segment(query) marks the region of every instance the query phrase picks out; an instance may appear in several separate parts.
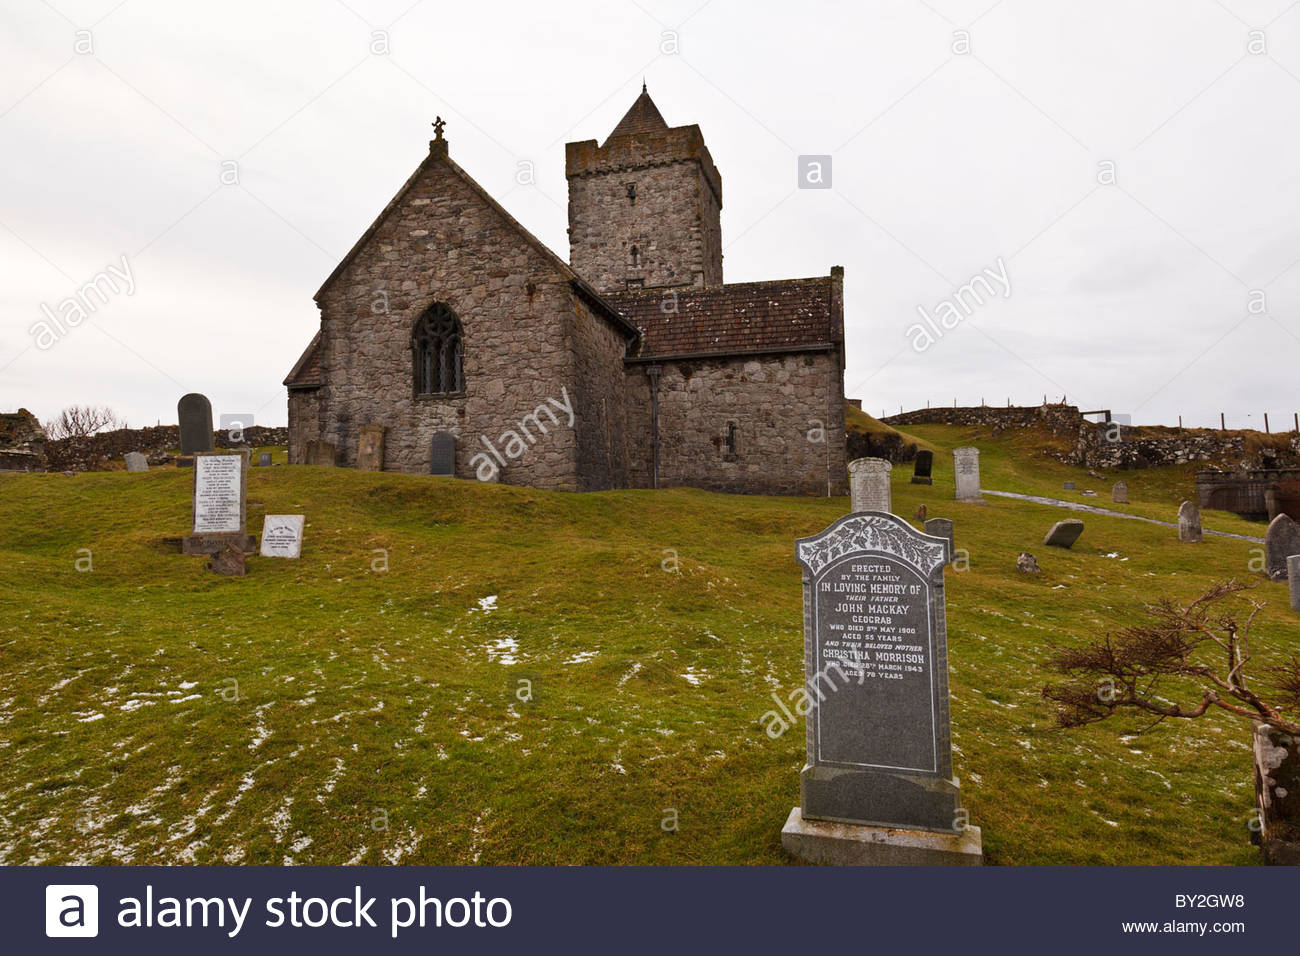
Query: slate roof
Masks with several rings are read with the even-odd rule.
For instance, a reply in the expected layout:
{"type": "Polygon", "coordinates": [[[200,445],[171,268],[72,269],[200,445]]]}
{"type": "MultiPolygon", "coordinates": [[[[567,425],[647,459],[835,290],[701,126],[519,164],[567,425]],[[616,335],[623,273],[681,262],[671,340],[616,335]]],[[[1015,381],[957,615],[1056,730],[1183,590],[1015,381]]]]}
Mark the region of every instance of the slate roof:
{"type": "Polygon", "coordinates": [[[670,128],[648,93],[643,82],[643,90],[631,107],[607,138],[606,142],[617,137],[664,130],[670,128]]]}
{"type": "Polygon", "coordinates": [[[298,388],[314,388],[323,385],[319,360],[321,333],[318,331],[285,380],[283,384],[291,389],[298,388]]]}
{"type": "Polygon", "coordinates": [[[831,349],[842,340],[833,300],[833,278],[825,277],[730,284],[717,287],[688,287],[604,293],[603,298],[626,316],[643,333],[637,359],[831,349]]]}

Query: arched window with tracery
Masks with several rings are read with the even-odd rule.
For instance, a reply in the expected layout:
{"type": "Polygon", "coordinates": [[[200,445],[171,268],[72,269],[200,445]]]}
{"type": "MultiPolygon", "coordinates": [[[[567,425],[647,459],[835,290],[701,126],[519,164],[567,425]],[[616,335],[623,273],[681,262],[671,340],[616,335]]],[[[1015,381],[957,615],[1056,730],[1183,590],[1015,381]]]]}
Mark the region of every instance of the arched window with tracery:
{"type": "Polygon", "coordinates": [[[411,338],[414,362],[414,386],[416,396],[430,396],[456,394],[464,391],[462,332],[460,322],[448,306],[438,302],[425,310],[416,324],[411,338]]]}

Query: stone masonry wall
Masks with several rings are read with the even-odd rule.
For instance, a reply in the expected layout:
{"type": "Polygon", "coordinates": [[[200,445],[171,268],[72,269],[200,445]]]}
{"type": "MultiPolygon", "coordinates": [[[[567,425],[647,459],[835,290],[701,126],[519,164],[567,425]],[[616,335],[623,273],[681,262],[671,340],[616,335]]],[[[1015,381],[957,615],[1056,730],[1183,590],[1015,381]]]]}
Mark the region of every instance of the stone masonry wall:
{"type": "MultiPolygon", "coordinates": [[[[447,429],[457,436],[456,474],[467,478],[475,476],[474,455],[487,452],[484,437],[505,457],[500,437],[553,398],[560,403],[566,387],[572,395],[575,359],[569,330],[574,320],[574,296],[565,274],[460,176],[436,158],[425,166],[397,206],[389,211],[364,247],[327,288],[321,299],[324,388],[319,391],[324,439],[338,445],[341,465],[355,466],[360,425],[386,425],[384,468],[411,473],[428,473],[430,439],[436,431],[447,429]],[[465,391],[457,396],[418,398],[414,395],[411,333],[423,311],[434,302],[445,302],[462,322],[465,391]]],[[[528,427],[535,440],[518,459],[506,459],[499,481],[560,490],[579,488],[575,437],[565,414],[552,406],[560,425],[539,413],[547,431],[528,427]]]]}
{"type": "Polygon", "coordinates": [[[288,397],[288,430],[289,464],[304,464],[306,457],[305,453],[308,442],[320,439],[322,432],[320,394],[318,389],[302,390],[290,390],[288,397]]]}
{"type": "Polygon", "coordinates": [[[623,362],[628,346],[628,339],[580,299],[574,297],[573,343],[576,373],[570,391],[575,418],[574,428],[580,489],[585,491],[628,487],[627,415],[627,400],[623,362]]]}
{"type": "Polygon", "coordinates": [[[570,260],[572,267],[599,291],[622,291],[639,283],[645,288],[690,285],[721,285],[723,281],[720,220],[721,183],[695,126],[619,138],[601,149],[592,141],[568,145],[570,260]],[[628,195],[629,186],[636,186],[635,202],[628,195]],[[632,248],[637,248],[637,261],[633,263],[632,248]]]}
{"type": "MultiPolygon", "coordinates": [[[[843,395],[837,353],[817,353],[688,362],[663,362],[659,388],[660,487],[687,486],[734,493],[827,495],[847,494],[843,395]],[[727,453],[728,425],[736,425],[735,455],[727,453]]],[[[629,430],[634,487],[649,487],[652,482],[651,401],[644,365],[628,366],[628,390],[633,418],[629,430]]]]}

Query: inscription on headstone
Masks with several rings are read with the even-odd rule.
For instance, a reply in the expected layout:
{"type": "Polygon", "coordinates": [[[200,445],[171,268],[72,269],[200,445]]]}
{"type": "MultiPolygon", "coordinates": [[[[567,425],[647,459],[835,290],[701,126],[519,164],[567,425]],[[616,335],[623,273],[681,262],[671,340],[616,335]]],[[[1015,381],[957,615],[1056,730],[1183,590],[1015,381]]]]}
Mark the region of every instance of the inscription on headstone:
{"type": "Polygon", "coordinates": [[[911,484],[932,485],[933,451],[922,449],[917,452],[911,484]]]}
{"type": "MultiPolygon", "coordinates": [[[[804,571],[805,645],[805,688],[808,698],[806,738],[807,762],[801,774],[802,806],[792,813],[782,837],[788,848],[802,854],[820,821],[937,832],[943,853],[956,853],[971,863],[970,840],[978,849],[978,832],[966,827],[952,770],[943,569],[952,557],[948,539],[921,533],[893,514],[869,512],[846,515],[821,534],[796,541],[796,556],[804,571]]],[[[839,838],[849,856],[880,854],[888,836],[839,838]]]]}
{"type": "Polygon", "coordinates": [[[972,447],[954,448],[955,496],[957,500],[970,501],[982,500],[980,490],[979,449],[972,447]]]}
{"type": "Polygon", "coordinates": [[[295,559],[300,557],[305,519],[304,515],[266,515],[264,519],[260,553],[263,557],[275,557],[295,559]]]}
{"type": "Polygon", "coordinates": [[[892,512],[892,500],[890,478],[891,464],[888,460],[876,458],[861,458],[849,463],[851,498],[851,508],[852,512],[869,511],[892,512]]]}
{"type": "Polygon", "coordinates": [[[194,459],[192,534],[183,539],[182,551],[187,554],[214,554],[229,544],[246,551],[252,549],[254,542],[246,533],[247,478],[249,451],[199,453],[194,459]]]}
{"type": "Polygon", "coordinates": [[[127,472],[147,472],[149,468],[146,457],[141,453],[137,452],[127,452],[124,457],[127,472]]]}
{"type": "Polygon", "coordinates": [[[1288,558],[1293,555],[1300,555],[1300,526],[1286,514],[1279,514],[1270,523],[1267,530],[1265,540],[1266,571],[1271,580],[1277,581],[1288,580],[1288,558]]]}
{"type": "Polygon", "coordinates": [[[434,434],[431,439],[430,448],[430,475],[441,476],[455,476],[455,436],[449,432],[443,431],[434,434]]]}
{"type": "Polygon", "coordinates": [[[190,393],[183,396],[178,403],[178,419],[180,428],[181,454],[186,456],[212,451],[214,447],[214,439],[212,409],[209,399],[200,393],[190,393]]]}
{"type": "Polygon", "coordinates": [[[384,448],[386,426],[371,424],[361,426],[359,430],[359,437],[357,461],[357,470],[378,471],[383,470],[384,448]]]}
{"type": "Polygon", "coordinates": [[[1197,506],[1189,501],[1184,501],[1180,507],[1178,517],[1180,541],[1192,543],[1201,542],[1203,537],[1200,512],[1197,506]]]}

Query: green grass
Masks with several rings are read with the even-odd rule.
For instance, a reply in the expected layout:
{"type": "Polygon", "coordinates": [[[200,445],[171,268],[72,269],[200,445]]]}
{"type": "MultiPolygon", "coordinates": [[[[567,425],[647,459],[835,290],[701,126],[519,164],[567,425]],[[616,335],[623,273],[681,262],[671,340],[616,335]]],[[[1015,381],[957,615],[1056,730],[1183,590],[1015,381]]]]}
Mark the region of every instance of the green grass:
{"type": "MultiPolygon", "coordinates": [[[[801,726],[773,741],[762,732],[762,714],[802,683],[801,592],[792,539],[819,531],[847,510],[846,500],[735,497],[683,489],[577,495],[355,470],[281,467],[250,472],[249,529],[259,533],[264,513],[305,513],[309,519],[301,561],[250,558],[247,578],[223,579],[161,543],[189,529],[189,471],[0,477],[0,863],[633,863],[784,863],[778,833],[797,795],[804,740],[801,726]],[[520,680],[531,681],[532,701],[519,701],[520,680]],[[660,827],[672,808],[677,832],[660,827]],[[88,549],[94,570],[76,568],[88,549]]],[[[1109,492],[1084,472],[1037,459],[1016,439],[927,425],[914,432],[937,449],[934,487],[909,485],[910,467],[895,469],[895,511],[952,517],[971,568],[947,573],[954,765],[991,864],[1255,863],[1245,824],[1253,805],[1248,726],[1219,716],[1145,729],[1136,721],[1060,731],[1040,694],[1050,644],[1082,640],[1133,620],[1155,595],[1192,598],[1217,579],[1247,575],[1250,543],[1225,539],[1184,546],[1171,529],[1094,515],[1073,551],[1041,548],[1041,537],[1063,511],[993,497],[985,507],[952,502],[950,447],[973,440],[982,448],[985,487],[1064,497],[1062,479],[1109,492]],[[1036,552],[1044,573],[1029,578],[1014,570],[1018,551],[1036,552]]],[[[1128,474],[1135,512],[1170,518],[1191,489],[1186,468],[1128,474]]],[[[1266,660],[1300,645],[1300,626],[1286,607],[1284,586],[1260,581],[1259,647],[1266,660]]],[[[1262,534],[1262,527],[1213,513],[1206,526],[1262,534]]]]}

